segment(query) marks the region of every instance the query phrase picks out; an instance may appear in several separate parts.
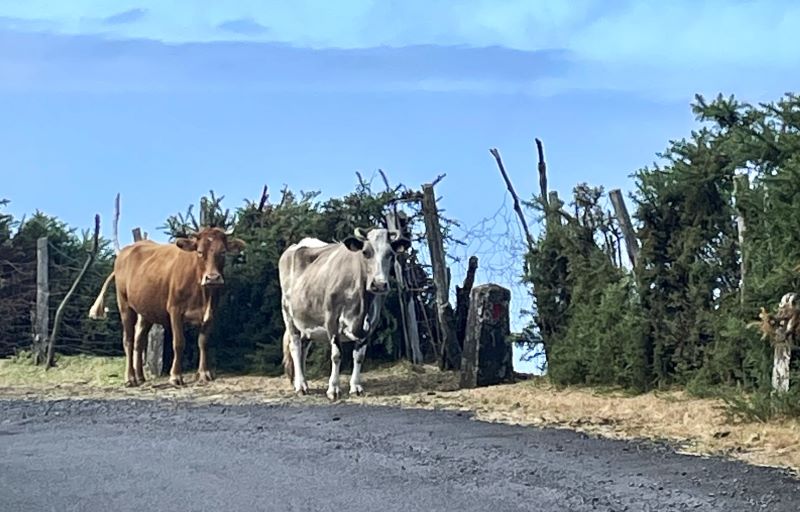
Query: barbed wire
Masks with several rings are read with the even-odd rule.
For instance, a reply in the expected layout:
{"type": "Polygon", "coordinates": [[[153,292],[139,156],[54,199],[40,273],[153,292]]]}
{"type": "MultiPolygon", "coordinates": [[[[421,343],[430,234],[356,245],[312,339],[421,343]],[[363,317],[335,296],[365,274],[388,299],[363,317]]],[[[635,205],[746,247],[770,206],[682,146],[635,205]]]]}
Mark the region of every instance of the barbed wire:
{"type": "MultiPolygon", "coordinates": [[[[511,332],[520,332],[531,320],[530,315],[524,312],[531,309],[531,303],[529,289],[522,281],[527,246],[516,213],[510,203],[510,195],[506,192],[498,208],[491,214],[468,227],[456,223],[450,227],[450,236],[457,243],[451,243],[445,248],[450,261],[451,283],[450,289],[451,303],[455,304],[455,286],[462,283],[466,275],[467,263],[470,256],[475,256],[479,259],[476,275],[476,283],[495,283],[511,290],[510,313],[511,332]]],[[[421,264],[430,266],[430,258],[426,243],[422,242],[418,255],[421,264]]]]}

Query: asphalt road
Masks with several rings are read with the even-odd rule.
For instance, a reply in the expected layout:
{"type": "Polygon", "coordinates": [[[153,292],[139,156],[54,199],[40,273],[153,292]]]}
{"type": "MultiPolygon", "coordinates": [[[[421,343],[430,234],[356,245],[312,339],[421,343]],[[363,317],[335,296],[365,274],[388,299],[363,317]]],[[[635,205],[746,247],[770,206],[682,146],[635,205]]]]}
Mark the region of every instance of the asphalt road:
{"type": "Polygon", "coordinates": [[[528,428],[477,422],[460,413],[393,409],[343,404],[324,406],[270,405],[247,406],[195,405],[164,401],[65,401],[49,402],[0,400],[0,510],[9,512],[82,511],[355,511],[595,511],[800,511],[800,482],[779,471],[722,460],[678,455],[664,445],[603,440],[564,430],[528,428]]]}

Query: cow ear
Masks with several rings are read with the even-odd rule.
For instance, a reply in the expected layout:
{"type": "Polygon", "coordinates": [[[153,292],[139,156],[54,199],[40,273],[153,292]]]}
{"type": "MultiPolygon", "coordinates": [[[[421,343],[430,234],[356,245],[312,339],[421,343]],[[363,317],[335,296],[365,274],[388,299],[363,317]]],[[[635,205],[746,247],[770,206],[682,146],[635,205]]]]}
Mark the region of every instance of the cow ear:
{"type": "Polygon", "coordinates": [[[411,241],[404,237],[401,237],[391,242],[391,246],[394,251],[398,253],[402,253],[406,251],[411,247],[411,241]]]}
{"type": "Polygon", "coordinates": [[[357,252],[362,250],[364,246],[364,242],[356,237],[347,237],[343,242],[347,249],[354,252],[357,252]]]}
{"type": "Polygon", "coordinates": [[[368,236],[368,231],[362,228],[358,227],[354,229],[354,233],[355,237],[362,240],[366,240],[368,236]]]}
{"type": "Polygon", "coordinates": [[[242,240],[238,238],[232,238],[228,240],[227,246],[229,250],[234,253],[238,253],[244,250],[247,244],[242,240]]]}
{"type": "Polygon", "coordinates": [[[187,251],[195,251],[197,248],[197,244],[193,239],[185,238],[177,238],[174,243],[181,249],[187,251]]]}

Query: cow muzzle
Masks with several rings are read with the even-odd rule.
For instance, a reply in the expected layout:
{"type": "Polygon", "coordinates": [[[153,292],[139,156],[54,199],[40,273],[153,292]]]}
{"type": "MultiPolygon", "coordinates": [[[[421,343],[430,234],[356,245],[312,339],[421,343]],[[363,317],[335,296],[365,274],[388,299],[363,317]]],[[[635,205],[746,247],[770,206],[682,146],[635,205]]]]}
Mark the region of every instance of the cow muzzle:
{"type": "Polygon", "coordinates": [[[383,282],[373,281],[370,285],[370,292],[377,294],[382,294],[388,292],[389,287],[387,282],[383,282]]]}
{"type": "Polygon", "coordinates": [[[209,273],[203,275],[201,282],[201,286],[220,286],[224,284],[224,279],[222,275],[218,273],[209,273]]]}

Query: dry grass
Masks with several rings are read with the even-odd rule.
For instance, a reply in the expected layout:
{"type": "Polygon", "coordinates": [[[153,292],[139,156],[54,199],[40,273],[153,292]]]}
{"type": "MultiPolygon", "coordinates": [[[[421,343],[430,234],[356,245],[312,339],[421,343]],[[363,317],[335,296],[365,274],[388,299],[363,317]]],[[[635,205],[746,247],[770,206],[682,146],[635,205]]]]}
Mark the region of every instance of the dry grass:
{"type": "MultiPolygon", "coordinates": [[[[622,393],[579,388],[557,389],[543,380],[532,380],[514,384],[467,390],[458,390],[456,373],[442,372],[431,366],[416,367],[403,363],[391,367],[376,369],[364,374],[365,397],[345,397],[344,402],[390,405],[402,407],[455,409],[471,411],[481,420],[515,424],[567,428],[606,437],[626,439],[642,438],[668,441],[685,453],[725,455],[755,464],[784,467],[800,472],[800,420],[787,420],[764,423],[731,422],[724,412],[724,405],[720,400],[692,398],[680,391],[629,396],[622,393]]],[[[296,398],[286,377],[222,376],[209,385],[191,384],[181,389],[171,388],[164,378],[149,381],[139,388],[129,389],[122,387],[123,360],[111,358],[61,358],[59,367],[46,372],[22,362],[10,360],[0,361],[0,396],[59,398],[167,398],[220,403],[259,403],[291,400],[298,403],[326,403],[327,378],[310,380],[311,395],[296,398]]],[[[346,392],[348,376],[343,374],[342,382],[346,392]]]]}

